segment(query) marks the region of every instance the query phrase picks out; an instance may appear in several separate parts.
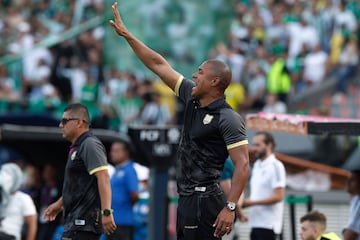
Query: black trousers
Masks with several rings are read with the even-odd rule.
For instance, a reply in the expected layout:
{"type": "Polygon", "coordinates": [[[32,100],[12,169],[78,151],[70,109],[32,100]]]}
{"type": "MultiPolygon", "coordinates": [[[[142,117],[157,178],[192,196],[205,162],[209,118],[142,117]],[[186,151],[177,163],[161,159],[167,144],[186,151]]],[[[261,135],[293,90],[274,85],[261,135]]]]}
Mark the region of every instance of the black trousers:
{"type": "Polygon", "coordinates": [[[61,240],[99,240],[101,234],[97,234],[92,232],[82,231],[70,231],[68,232],[64,232],[62,236],[61,240]]]}
{"type": "Polygon", "coordinates": [[[180,196],[179,199],[177,213],[177,240],[215,240],[222,239],[214,237],[215,228],[212,226],[216,219],[219,212],[224,208],[226,200],[223,192],[220,190],[215,192],[209,193],[200,193],[196,192],[189,196],[180,196]]]}
{"type": "Polygon", "coordinates": [[[106,240],[133,240],[134,231],[134,227],[132,226],[117,225],[117,229],[111,234],[110,235],[106,235],[106,240]]]}
{"type": "Polygon", "coordinates": [[[258,228],[252,228],[251,230],[250,239],[253,240],[275,240],[275,234],[273,230],[272,229],[258,228]]]}

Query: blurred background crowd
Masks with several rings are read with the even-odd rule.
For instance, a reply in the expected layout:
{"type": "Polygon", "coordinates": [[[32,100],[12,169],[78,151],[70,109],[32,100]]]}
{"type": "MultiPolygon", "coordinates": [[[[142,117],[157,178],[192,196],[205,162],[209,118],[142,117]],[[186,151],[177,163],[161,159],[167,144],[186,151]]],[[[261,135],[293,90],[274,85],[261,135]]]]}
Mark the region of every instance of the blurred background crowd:
{"type": "MultiPolygon", "coordinates": [[[[119,7],[130,30],[147,44],[158,51],[180,72],[188,78],[206,58],[216,58],[228,63],[233,73],[232,82],[226,92],[226,98],[230,105],[242,115],[250,112],[297,113],[344,117],[360,117],[359,59],[360,51],[360,4],[357,0],[147,0],[119,1],[119,7]]],[[[67,103],[80,102],[89,107],[93,128],[111,129],[125,134],[129,126],[181,124],[183,107],[175,98],[174,94],[153,75],[141,65],[127,45],[115,35],[107,23],[111,17],[111,1],[103,0],[0,0],[0,115],[47,115],[59,120],[67,103]]],[[[59,195],[61,177],[51,164],[38,169],[28,165],[24,167],[27,177],[22,189],[31,195],[39,211],[59,195]]]]}
{"type": "MultiPolygon", "coordinates": [[[[120,10],[128,21],[129,28],[142,39],[160,52],[182,73],[189,78],[198,65],[207,58],[217,58],[229,63],[233,72],[233,82],[225,94],[230,105],[242,114],[257,111],[277,112],[281,113],[294,112],[350,117],[356,117],[360,114],[350,107],[360,103],[358,83],[360,3],[355,0],[313,0],[309,1],[293,0],[282,1],[272,0],[237,1],[213,0],[206,4],[202,2],[157,0],[153,1],[133,1],[129,3],[120,3],[120,10]],[[311,89],[320,89],[326,83],[332,81],[332,89],[324,94],[313,93],[321,103],[305,104],[301,103],[301,96],[311,89]],[[344,108],[340,105],[354,104],[344,108]]],[[[45,0],[1,0],[0,8],[0,112],[8,114],[21,112],[50,114],[57,118],[62,114],[63,107],[70,102],[81,102],[87,105],[91,112],[94,127],[105,128],[125,132],[129,124],[150,124],[161,125],[181,122],[181,104],[175,101],[173,94],[131,56],[130,50],[119,40],[108,26],[110,2],[101,0],[67,1],[45,0]]]]}

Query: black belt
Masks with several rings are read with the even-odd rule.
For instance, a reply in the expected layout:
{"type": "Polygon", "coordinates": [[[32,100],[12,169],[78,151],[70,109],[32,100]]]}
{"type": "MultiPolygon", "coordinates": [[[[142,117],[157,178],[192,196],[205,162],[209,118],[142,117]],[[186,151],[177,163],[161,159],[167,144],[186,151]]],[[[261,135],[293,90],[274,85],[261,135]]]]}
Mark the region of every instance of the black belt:
{"type": "Polygon", "coordinates": [[[220,186],[217,182],[216,184],[205,186],[195,186],[194,189],[195,192],[206,193],[204,192],[209,192],[220,189],[220,186]]]}

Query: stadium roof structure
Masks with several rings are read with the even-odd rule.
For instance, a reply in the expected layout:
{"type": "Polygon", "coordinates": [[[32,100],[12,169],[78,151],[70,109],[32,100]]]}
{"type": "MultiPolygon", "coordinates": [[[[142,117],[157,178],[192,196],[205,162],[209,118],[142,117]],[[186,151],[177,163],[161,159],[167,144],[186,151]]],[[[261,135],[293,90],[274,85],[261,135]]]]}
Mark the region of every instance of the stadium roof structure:
{"type": "MultiPolygon", "coordinates": [[[[47,126],[33,126],[10,124],[0,124],[0,143],[1,145],[17,151],[24,159],[27,162],[38,165],[42,165],[46,162],[57,162],[60,166],[65,164],[70,143],[62,138],[61,130],[59,127],[47,126]]],[[[108,152],[112,142],[116,141],[131,142],[127,135],[124,135],[114,131],[102,129],[90,129],[103,143],[108,152]]]]}
{"type": "Polygon", "coordinates": [[[351,135],[356,136],[360,135],[360,120],[357,119],[328,117],[304,115],[292,114],[280,114],[260,112],[253,114],[246,114],[246,127],[249,129],[271,131],[284,132],[292,134],[309,135],[311,134],[316,135],[324,134],[345,135],[351,135]]]}

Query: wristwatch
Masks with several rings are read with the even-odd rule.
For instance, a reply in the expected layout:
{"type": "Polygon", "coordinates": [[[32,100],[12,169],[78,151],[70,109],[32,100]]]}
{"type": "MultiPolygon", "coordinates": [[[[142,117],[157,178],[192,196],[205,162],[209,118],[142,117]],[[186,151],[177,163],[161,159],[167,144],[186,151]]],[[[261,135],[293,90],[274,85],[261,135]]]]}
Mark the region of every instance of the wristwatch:
{"type": "Polygon", "coordinates": [[[105,216],[109,216],[113,213],[113,209],[103,209],[105,210],[101,210],[101,214],[105,216]]]}
{"type": "Polygon", "coordinates": [[[235,211],[236,207],[236,203],[232,202],[228,202],[226,203],[226,207],[229,211],[233,211],[231,212],[235,211]]]}

